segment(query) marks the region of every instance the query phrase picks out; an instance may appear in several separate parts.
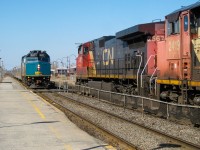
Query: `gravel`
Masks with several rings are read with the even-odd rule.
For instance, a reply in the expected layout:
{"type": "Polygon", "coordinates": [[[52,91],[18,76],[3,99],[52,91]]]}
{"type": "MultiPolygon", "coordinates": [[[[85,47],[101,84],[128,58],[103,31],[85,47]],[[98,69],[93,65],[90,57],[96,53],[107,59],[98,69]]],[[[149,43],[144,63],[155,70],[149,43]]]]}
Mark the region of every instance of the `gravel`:
{"type": "MultiPolygon", "coordinates": [[[[104,127],[106,129],[137,146],[138,148],[147,150],[152,149],[184,149],[184,147],[172,143],[167,139],[154,134],[133,124],[124,122],[109,116],[109,115],[96,112],[95,110],[89,110],[81,106],[75,105],[67,102],[63,102],[67,108],[91,120],[97,124],[104,127]]],[[[193,143],[198,145],[200,142],[200,128],[195,128],[191,126],[178,124],[170,121],[145,114],[144,115],[141,113],[133,110],[127,109],[122,108],[93,98],[85,97],[76,94],[68,93],[61,93],[64,95],[77,100],[85,103],[89,105],[94,106],[101,109],[127,119],[160,131],[193,143]]],[[[51,93],[46,94],[50,97],[52,97],[51,93]]],[[[56,99],[60,101],[61,99],[57,97],[56,99]]]]}

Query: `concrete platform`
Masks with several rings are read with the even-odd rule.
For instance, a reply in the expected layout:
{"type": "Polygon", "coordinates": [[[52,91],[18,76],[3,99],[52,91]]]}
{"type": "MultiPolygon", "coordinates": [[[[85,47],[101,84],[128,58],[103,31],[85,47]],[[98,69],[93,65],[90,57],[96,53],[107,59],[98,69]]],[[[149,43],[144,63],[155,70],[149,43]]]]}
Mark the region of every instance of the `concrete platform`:
{"type": "Polygon", "coordinates": [[[5,77],[0,85],[0,149],[3,150],[106,150],[110,149],[114,150],[114,148],[103,142],[91,136],[85,132],[81,130],[75,125],[71,122],[68,119],[62,112],[51,105],[35,94],[25,89],[16,81],[9,77],[5,77]]]}

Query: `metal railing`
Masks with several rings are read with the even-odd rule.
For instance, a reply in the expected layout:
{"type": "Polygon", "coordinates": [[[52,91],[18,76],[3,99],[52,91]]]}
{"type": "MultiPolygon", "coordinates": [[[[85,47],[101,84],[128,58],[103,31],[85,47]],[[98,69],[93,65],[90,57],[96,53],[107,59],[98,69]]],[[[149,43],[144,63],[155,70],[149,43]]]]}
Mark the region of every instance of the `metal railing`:
{"type": "Polygon", "coordinates": [[[153,114],[162,118],[167,118],[165,119],[180,121],[178,122],[189,124],[195,124],[200,125],[200,106],[185,105],[173,103],[164,102],[159,100],[154,99],[136,95],[131,95],[120,93],[119,93],[92,88],[85,86],[75,85],[73,88],[77,91],[83,93],[87,95],[91,95],[95,97],[99,100],[104,100],[109,102],[123,107],[140,111],[142,114],[147,113],[153,114]]]}

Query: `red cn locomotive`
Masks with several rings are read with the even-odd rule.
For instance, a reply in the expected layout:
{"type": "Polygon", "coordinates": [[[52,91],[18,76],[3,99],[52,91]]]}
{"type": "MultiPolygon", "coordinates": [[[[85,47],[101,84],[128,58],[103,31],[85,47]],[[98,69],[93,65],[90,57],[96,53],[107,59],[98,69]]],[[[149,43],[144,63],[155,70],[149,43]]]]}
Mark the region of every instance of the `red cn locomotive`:
{"type": "Polygon", "coordinates": [[[164,22],[155,22],[151,23],[145,24],[140,24],[116,33],[116,36],[105,36],[101,38],[90,41],[81,45],[80,46],[78,51],[77,66],[77,82],[81,84],[86,82],[90,87],[94,87],[100,89],[115,91],[124,93],[144,95],[147,96],[153,91],[152,84],[155,84],[155,80],[157,66],[156,65],[157,41],[164,40],[164,22]]]}
{"type": "Polygon", "coordinates": [[[158,42],[157,67],[158,66],[157,91],[158,97],[164,100],[168,100],[177,102],[183,104],[195,104],[200,105],[200,2],[191,5],[180,9],[170,14],[165,17],[165,41],[158,42]]]}

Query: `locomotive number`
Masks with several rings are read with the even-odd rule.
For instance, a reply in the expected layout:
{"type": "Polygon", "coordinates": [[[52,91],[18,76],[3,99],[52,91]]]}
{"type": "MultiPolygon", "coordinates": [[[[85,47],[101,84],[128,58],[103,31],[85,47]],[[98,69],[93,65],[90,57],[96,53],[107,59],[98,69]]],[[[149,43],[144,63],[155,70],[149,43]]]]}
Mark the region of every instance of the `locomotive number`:
{"type": "Polygon", "coordinates": [[[176,51],[180,49],[180,40],[171,40],[173,41],[169,41],[169,51],[176,51]]]}
{"type": "Polygon", "coordinates": [[[109,63],[113,64],[114,59],[113,61],[114,53],[114,48],[110,48],[112,49],[104,49],[103,52],[103,64],[105,65],[109,65],[109,63]]]}
{"type": "Polygon", "coordinates": [[[42,75],[42,73],[38,71],[34,73],[36,74],[34,75],[42,75]]]}
{"type": "Polygon", "coordinates": [[[153,37],[149,39],[152,41],[158,41],[156,42],[163,41],[164,40],[164,36],[153,36],[153,37]]]}
{"type": "Polygon", "coordinates": [[[168,51],[168,57],[171,58],[179,58],[180,54],[179,55],[180,47],[180,40],[170,40],[168,43],[168,47],[167,45],[168,51]]]}

